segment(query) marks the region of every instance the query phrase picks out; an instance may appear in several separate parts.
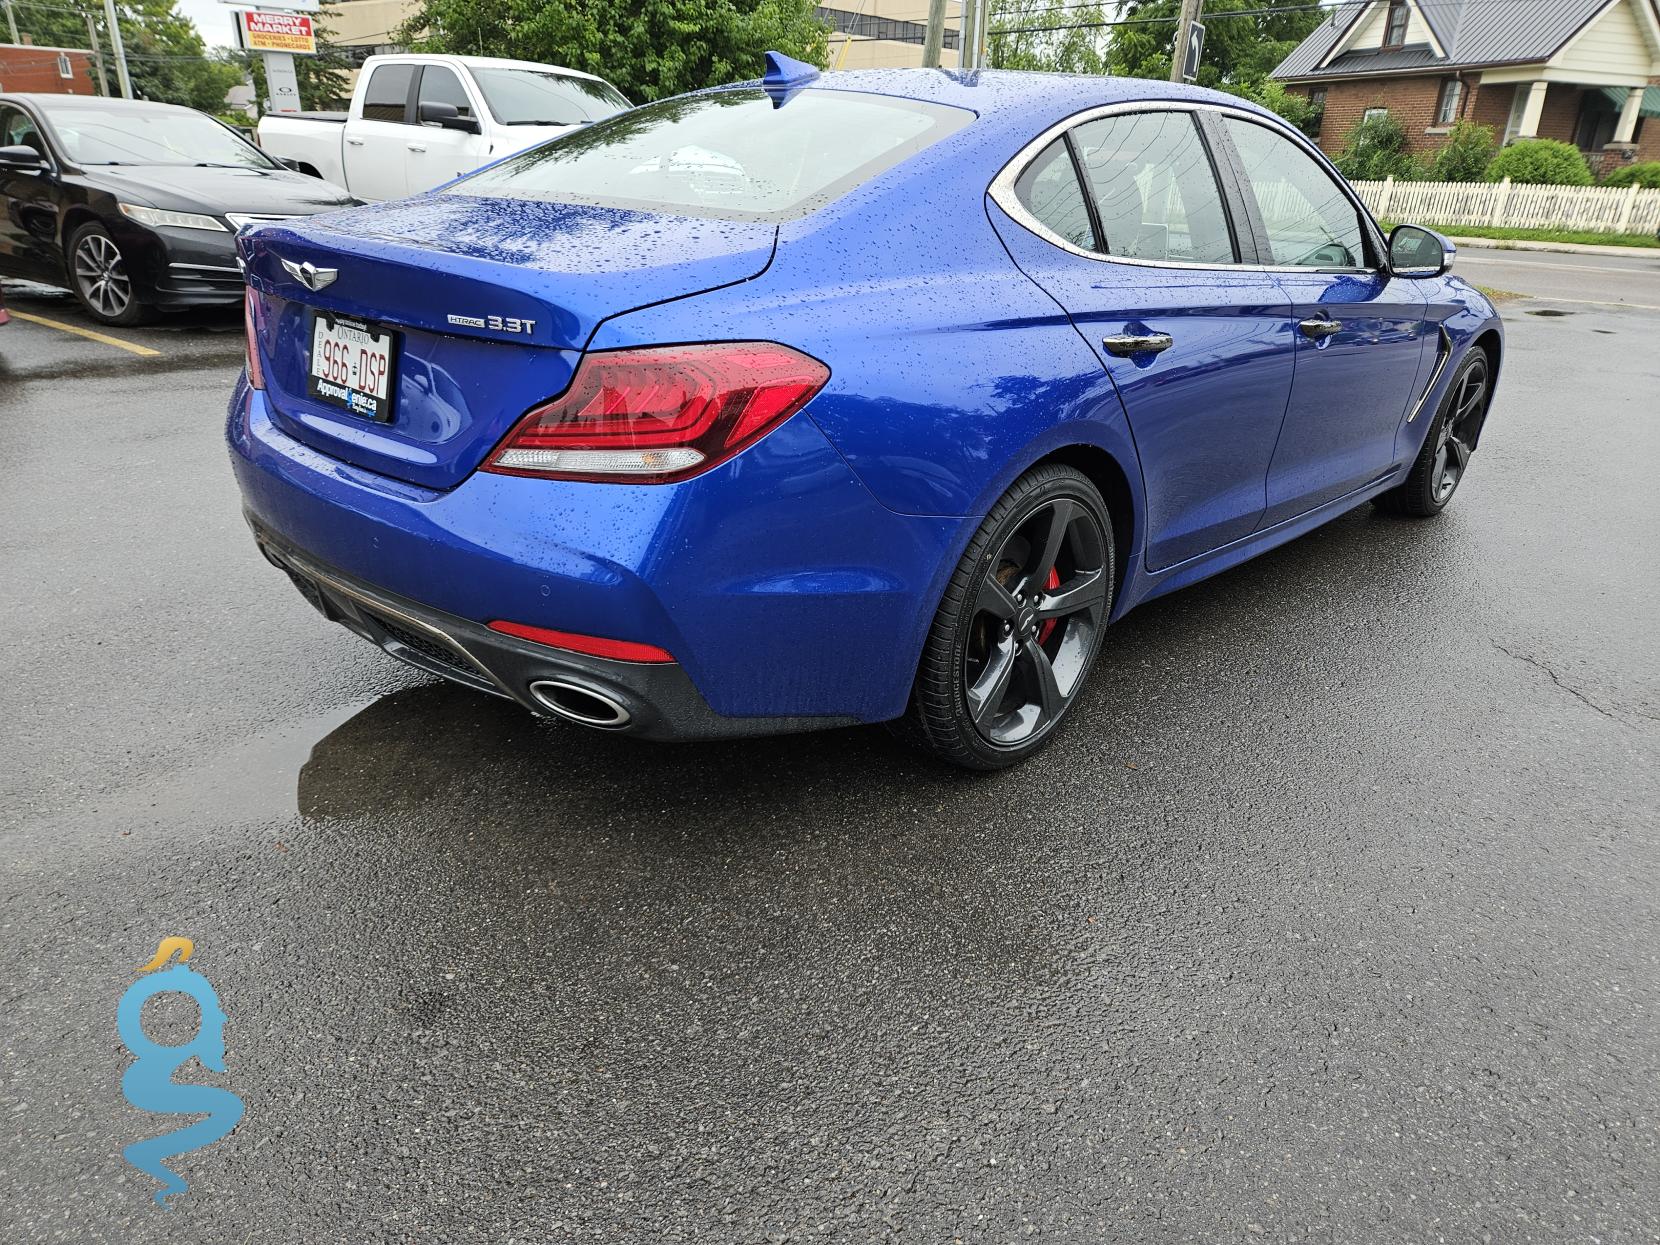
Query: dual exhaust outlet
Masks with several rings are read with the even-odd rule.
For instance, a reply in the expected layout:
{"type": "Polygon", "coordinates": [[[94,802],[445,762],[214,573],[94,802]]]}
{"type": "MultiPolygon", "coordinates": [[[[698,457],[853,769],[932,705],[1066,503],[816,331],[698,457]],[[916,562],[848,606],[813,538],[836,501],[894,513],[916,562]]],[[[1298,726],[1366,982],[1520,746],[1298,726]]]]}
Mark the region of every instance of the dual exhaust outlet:
{"type": "Polygon", "coordinates": [[[625,730],[630,724],[633,716],[628,707],[608,693],[592,686],[558,678],[536,680],[529,685],[529,691],[536,701],[556,716],[580,725],[599,730],[625,730]]]}

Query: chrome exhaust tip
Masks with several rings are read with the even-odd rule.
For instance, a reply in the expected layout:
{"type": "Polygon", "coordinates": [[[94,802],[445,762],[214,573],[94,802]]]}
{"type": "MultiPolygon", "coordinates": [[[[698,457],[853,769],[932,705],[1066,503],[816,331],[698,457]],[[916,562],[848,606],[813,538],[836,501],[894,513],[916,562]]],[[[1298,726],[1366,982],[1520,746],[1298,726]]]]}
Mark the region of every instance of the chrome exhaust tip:
{"type": "Polygon", "coordinates": [[[529,691],[537,701],[555,715],[583,726],[604,730],[623,730],[631,723],[632,715],[628,708],[609,694],[596,688],[560,679],[543,679],[529,684],[529,691]]]}

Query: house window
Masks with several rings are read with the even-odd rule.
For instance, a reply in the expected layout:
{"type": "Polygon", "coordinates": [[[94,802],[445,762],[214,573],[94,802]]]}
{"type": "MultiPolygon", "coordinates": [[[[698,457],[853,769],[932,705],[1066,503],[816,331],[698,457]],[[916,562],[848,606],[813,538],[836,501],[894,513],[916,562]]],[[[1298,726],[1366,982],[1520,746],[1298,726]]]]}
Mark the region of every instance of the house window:
{"type": "Polygon", "coordinates": [[[1408,7],[1404,0],[1391,0],[1387,15],[1385,36],[1383,43],[1383,47],[1399,47],[1404,44],[1410,15],[1408,7]]]}
{"type": "Polygon", "coordinates": [[[1435,117],[1435,125],[1439,127],[1449,127],[1457,121],[1462,92],[1462,81],[1457,78],[1449,78],[1442,81],[1435,117]]]}
{"type": "Polygon", "coordinates": [[[1375,119],[1388,117],[1388,110],[1386,107],[1372,107],[1364,110],[1363,115],[1363,121],[1370,121],[1375,119]]]}
{"type": "Polygon", "coordinates": [[[57,59],[58,73],[61,79],[71,79],[73,76],[73,71],[70,59],[67,54],[60,53],[57,59]]]}
{"type": "Polygon", "coordinates": [[[1309,102],[1316,110],[1323,111],[1326,104],[1328,88],[1324,86],[1319,86],[1311,89],[1309,95],[1309,102]]]}

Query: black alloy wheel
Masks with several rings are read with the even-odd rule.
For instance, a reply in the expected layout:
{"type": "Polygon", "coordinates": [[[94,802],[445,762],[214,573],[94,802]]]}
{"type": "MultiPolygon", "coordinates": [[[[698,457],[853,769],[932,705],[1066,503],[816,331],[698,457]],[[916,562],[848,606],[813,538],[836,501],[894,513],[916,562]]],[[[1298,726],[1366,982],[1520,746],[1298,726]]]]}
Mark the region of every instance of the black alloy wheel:
{"type": "Polygon", "coordinates": [[[1113,597],[1115,565],[1112,530],[1104,501],[1088,478],[1069,468],[1051,465],[1030,471],[1000,500],[971,542],[949,586],[930,635],[901,733],[942,759],[973,769],[999,769],[1018,762],[1043,747],[1073,704],[1097,653],[1113,597]]]}
{"type": "Polygon", "coordinates": [[[1477,352],[1471,364],[1460,373],[1452,397],[1452,404],[1443,414],[1438,432],[1438,446],[1432,465],[1432,492],[1437,503],[1444,506],[1456,488],[1468,464],[1487,407],[1488,371],[1485,354],[1477,352]]]}
{"type": "Polygon", "coordinates": [[[1472,347],[1460,364],[1439,407],[1419,454],[1405,480],[1395,488],[1377,497],[1374,504],[1390,512],[1419,517],[1433,516],[1446,507],[1464,477],[1483,428],[1490,402],[1492,370],[1488,355],[1479,347],[1472,347]]]}

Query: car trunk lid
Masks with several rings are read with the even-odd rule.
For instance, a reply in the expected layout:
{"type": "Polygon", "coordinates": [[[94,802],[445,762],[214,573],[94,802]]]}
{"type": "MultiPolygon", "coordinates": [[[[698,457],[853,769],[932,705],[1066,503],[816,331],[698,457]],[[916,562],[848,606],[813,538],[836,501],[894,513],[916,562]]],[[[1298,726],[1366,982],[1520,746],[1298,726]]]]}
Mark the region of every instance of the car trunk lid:
{"type": "Polygon", "coordinates": [[[478,198],[451,193],[357,209],[314,220],[257,227],[238,239],[249,282],[259,299],[262,355],[272,413],[282,430],[322,452],[428,488],[450,488],[466,478],[525,411],[563,391],[597,325],[613,315],[755,277],[767,268],[777,230],[771,223],[699,219],[557,203],[478,198]],[[389,422],[366,419],[314,395],[310,364],[316,318],[383,326],[394,333],[389,422]]]}

